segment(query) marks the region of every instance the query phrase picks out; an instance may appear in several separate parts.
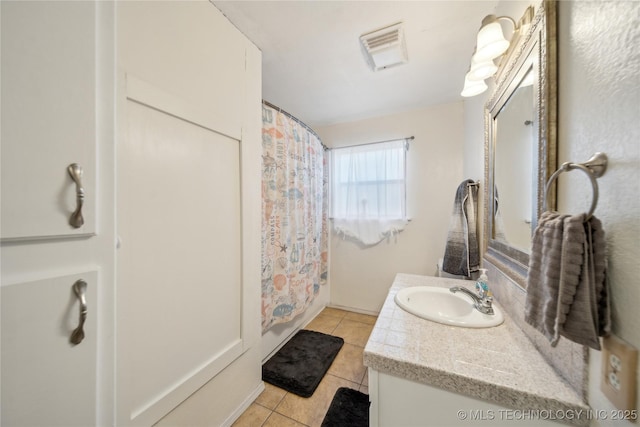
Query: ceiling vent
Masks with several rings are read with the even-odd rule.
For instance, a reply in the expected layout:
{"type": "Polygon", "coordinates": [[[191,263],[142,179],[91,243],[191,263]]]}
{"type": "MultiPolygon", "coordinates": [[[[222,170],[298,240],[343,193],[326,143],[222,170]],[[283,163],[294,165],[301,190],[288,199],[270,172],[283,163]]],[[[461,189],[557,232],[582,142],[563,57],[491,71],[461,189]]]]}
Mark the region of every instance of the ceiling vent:
{"type": "Polygon", "coordinates": [[[402,22],[361,35],[360,40],[369,64],[374,71],[378,71],[408,62],[407,52],[402,23],[402,22]]]}

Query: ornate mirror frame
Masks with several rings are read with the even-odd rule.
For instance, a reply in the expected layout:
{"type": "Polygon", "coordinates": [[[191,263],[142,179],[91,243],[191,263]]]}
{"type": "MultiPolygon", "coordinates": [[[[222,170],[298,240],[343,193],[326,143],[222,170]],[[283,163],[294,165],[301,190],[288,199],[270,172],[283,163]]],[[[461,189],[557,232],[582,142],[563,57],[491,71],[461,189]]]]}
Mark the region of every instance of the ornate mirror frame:
{"type": "MultiPolygon", "coordinates": [[[[518,87],[521,79],[531,66],[534,73],[533,89],[535,106],[534,141],[537,145],[537,158],[533,158],[532,199],[532,217],[531,226],[532,232],[543,209],[544,199],[544,189],[547,181],[556,168],[557,160],[556,143],[557,121],[556,20],[556,1],[545,0],[538,5],[532,21],[528,27],[524,23],[514,34],[512,46],[503,59],[496,78],[496,88],[485,106],[485,150],[484,258],[521,286],[526,287],[529,257],[527,253],[505,242],[493,238],[494,228],[495,204],[488,202],[494,200],[495,185],[494,181],[497,119],[498,114],[518,87]]],[[[548,209],[555,209],[555,184],[548,200],[548,209]]]]}

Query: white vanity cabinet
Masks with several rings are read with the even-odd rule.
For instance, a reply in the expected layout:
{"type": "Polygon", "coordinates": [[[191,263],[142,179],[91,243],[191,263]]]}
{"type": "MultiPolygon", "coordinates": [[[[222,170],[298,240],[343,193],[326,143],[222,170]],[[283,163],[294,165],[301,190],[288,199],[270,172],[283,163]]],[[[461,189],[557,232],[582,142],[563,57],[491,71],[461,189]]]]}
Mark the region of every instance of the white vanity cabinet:
{"type": "Polygon", "coordinates": [[[443,427],[448,426],[529,426],[533,427],[559,425],[558,422],[547,420],[573,416],[571,412],[554,412],[530,410],[514,410],[485,401],[388,374],[369,368],[370,421],[370,427],[409,427],[435,425],[443,427]]]}
{"type": "Polygon", "coordinates": [[[452,279],[404,274],[397,274],[364,350],[364,365],[369,369],[370,427],[457,426],[539,426],[565,424],[589,426],[590,409],[574,389],[553,370],[522,332],[505,313],[505,323],[492,328],[467,328],[442,324],[423,319],[405,311],[397,305],[394,299],[398,291],[407,287],[420,286],[444,287],[461,286],[470,287],[468,282],[452,279]]]}

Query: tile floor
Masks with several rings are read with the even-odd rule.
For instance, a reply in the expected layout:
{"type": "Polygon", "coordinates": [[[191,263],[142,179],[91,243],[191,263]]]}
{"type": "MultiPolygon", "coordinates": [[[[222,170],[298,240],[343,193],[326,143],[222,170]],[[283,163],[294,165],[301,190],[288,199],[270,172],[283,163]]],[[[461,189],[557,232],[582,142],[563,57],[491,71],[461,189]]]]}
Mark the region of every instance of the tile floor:
{"type": "Polygon", "coordinates": [[[265,383],[266,388],[233,425],[233,427],[313,427],[320,426],[336,390],[341,387],[348,387],[368,394],[368,380],[363,362],[363,350],[377,317],[330,308],[326,308],[304,328],[342,337],[344,344],[326,375],[310,398],[303,398],[272,385],[265,383]]]}

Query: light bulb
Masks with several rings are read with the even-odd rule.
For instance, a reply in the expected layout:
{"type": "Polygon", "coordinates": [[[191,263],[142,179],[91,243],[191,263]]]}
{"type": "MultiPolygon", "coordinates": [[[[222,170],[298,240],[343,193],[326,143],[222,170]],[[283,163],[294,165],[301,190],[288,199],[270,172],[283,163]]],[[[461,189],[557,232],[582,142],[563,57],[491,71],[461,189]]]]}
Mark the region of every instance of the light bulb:
{"type": "Polygon", "coordinates": [[[466,97],[470,97],[475,96],[485,91],[488,87],[483,80],[474,80],[469,78],[469,72],[465,77],[465,82],[464,87],[461,93],[461,96],[466,97]]]}
{"type": "Polygon", "coordinates": [[[470,72],[469,70],[469,78],[473,80],[484,80],[494,75],[498,68],[492,60],[477,60],[476,55],[472,57],[470,72]]]}
{"type": "Polygon", "coordinates": [[[497,20],[493,20],[495,21],[488,23],[482,27],[478,33],[477,40],[477,49],[476,56],[477,60],[491,60],[503,54],[509,48],[509,41],[506,40],[503,34],[501,26],[497,20]]]}

